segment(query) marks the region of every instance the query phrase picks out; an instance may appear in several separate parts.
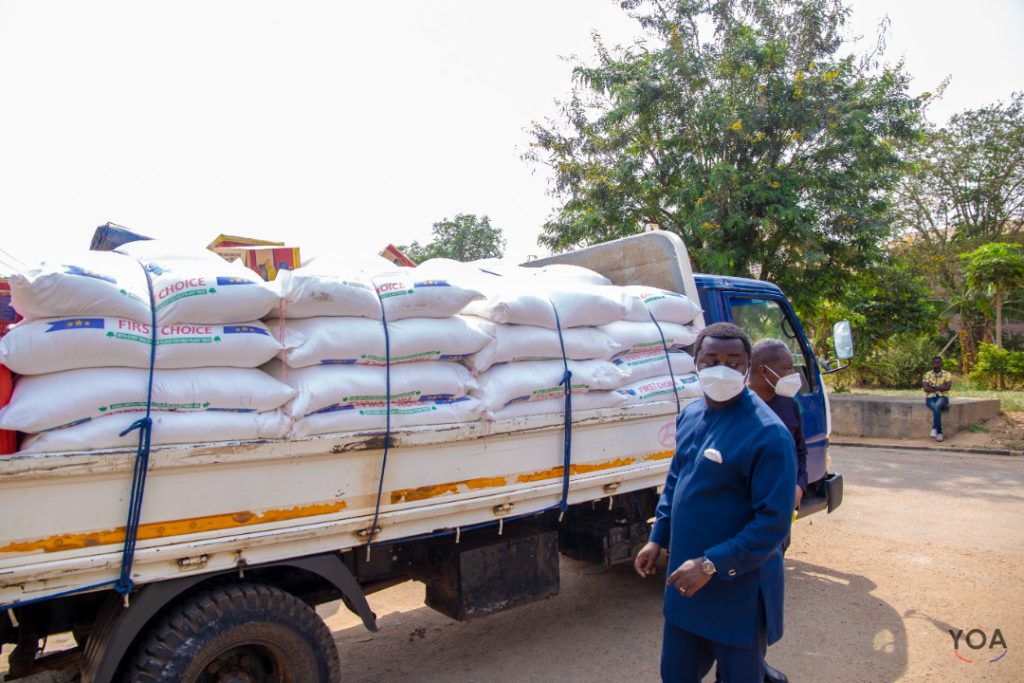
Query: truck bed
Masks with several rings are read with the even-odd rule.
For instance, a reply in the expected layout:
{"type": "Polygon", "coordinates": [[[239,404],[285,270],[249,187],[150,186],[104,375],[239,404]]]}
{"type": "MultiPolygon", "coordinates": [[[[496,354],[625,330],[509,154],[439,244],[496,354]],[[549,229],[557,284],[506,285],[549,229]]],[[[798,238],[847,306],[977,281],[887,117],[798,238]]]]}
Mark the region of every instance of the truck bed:
{"type": "MultiPolygon", "coordinates": [[[[152,449],[133,575],[136,584],[364,545],[372,522],[384,446],[383,434],[349,433],[286,441],[260,441],[156,447],[152,449]]],[[[375,544],[531,514],[558,504],[561,496],[563,469],[563,418],[560,414],[406,430],[392,434],[375,544]]],[[[134,451],[23,454],[0,458],[0,602],[7,605],[115,579],[119,570],[134,451]]],[[[576,503],[663,484],[674,446],[675,402],[576,412],[573,433],[569,502],[576,503]]]]}

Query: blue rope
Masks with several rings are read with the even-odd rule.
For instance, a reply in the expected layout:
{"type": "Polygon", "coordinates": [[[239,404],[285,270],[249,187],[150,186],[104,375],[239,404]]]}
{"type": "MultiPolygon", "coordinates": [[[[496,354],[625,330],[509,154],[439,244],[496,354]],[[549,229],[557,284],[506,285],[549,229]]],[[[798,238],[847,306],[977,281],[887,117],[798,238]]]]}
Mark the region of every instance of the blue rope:
{"type": "Polygon", "coordinates": [[[152,282],[148,269],[144,268],[149,292],[151,312],[151,342],[145,417],[134,422],[118,435],[122,437],[138,429],[139,435],[137,453],[134,464],[132,484],[129,499],[129,510],[126,524],[125,539],[122,557],[120,575],[114,585],[114,591],[126,596],[134,589],[131,577],[141,516],[141,512],[150,453],[152,426],[151,412],[157,338],[156,310],[153,300],[152,282]]]}
{"type": "Polygon", "coordinates": [[[381,307],[382,321],[384,333],[385,345],[386,412],[386,426],[384,447],[374,513],[373,521],[370,528],[367,543],[367,554],[369,559],[370,550],[377,527],[380,511],[383,490],[383,486],[390,446],[391,428],[391,354],[389,329],[383,300],[379,299],[381,307]]]}
{"type": "Polygon", "coordinates": [[[559,506],[560,512],[563,516],[567,509],[570,478],[572,431],[572,387],[571,383],[572,373],[569,369],[560,319],[556,308],[552,302],[552,307],[556,324],[562,356],[564,372],[560,385],[564,387],[565,402],[564,419],[564,457],[562,491],[559,506]]]}
{"type": "Polygon", "coordinates": [[[131,577],[137,541],[145,483],[148,467],[151,442],[152,424],[151,412],[156,349],[157,343],[156,309],[153,303],[153,295],[151,278],[148,270],[144,268],[149,292],[151,312],[151,343],[145,417],[135,421],[126,429],[118,434],[122,437],[136,430],[140,431],[136,457],[134,462],[132,483],[129,498],[129,509],[126,522],[124,543],[119,576],[116,580],[108,581],[78,587],[42,597],[0,606],[0,609],[19,607],[86,592],[110,586],[119,594],[127,596],[132,592],[134,585],[131,577]]]}
{"type": "Polygon", "coordinates": [[[22,607],[42,602],[86,592],[101,588],[112,587],[117,583],[117,579],[107,581],[62,591],[54,594],[22,601],[0,605],[0,610],[4,610],[22,607]]]}
{"type": "Polygon", "coordinates": [[[669,373],[672,382],[676,405],[676,412],[678,415],[681,410],[679,395],[668,349],[664,334],[660,325],[650,309],[648,308],[649,317],[655,325],[659,333],[662,344],[669,373]]]}

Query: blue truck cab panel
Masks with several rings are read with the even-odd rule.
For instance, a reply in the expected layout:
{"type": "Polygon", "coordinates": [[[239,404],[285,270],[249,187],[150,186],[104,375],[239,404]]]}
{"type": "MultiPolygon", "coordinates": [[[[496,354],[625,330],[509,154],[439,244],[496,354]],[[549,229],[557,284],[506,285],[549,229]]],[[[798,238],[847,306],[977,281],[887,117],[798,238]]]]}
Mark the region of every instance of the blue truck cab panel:
{"type": "Polygon", "coordinates": [[[835,485],[842,479],[828,473],[829,411],[827,396],[818,363],[802,326],[785,294],[774,284],[750,279],[695,273],[694,277],[706,323],[732,322],[744,328],[753,342],[768,337],[779,339],[787,344],[793,354],[795,367],[802,376],[802,386],[796,398],[802,410],[803,430],[807,446],[808,492],[801,509],[802,516],[827,507],[831,512],[841,501],[841,489],[835,491],[835,485]],[[831,491],[833,501],[828,500],[831,491]]]}

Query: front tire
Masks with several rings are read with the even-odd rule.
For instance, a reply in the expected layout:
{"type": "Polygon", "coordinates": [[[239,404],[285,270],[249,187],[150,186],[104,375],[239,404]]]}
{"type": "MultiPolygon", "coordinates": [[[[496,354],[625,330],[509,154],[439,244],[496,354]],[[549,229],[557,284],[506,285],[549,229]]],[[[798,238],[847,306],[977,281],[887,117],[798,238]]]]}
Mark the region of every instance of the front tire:
{"type": "Polygon", "coordinates": [[[327,627],[312,608],[291,594],[264,584],[240,583],[200,593],[172,611],[144,636],[128,671],[127,680],[133,683],[339,683],[340,665],[335,644],[327,627]]]}

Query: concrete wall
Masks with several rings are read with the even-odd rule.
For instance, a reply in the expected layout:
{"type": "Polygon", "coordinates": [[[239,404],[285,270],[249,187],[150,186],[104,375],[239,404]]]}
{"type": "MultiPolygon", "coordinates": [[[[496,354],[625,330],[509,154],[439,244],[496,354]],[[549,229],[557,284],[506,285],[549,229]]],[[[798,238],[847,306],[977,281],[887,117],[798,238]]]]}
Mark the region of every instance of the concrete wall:
{"type": "MultiPolygon", "coordinates": [[[[923,393],[920,399],[906,397],[864,394],[830,394],[833,434],[837,436],[858,436],[903,439],[928,438],[932,423],[932,414],[925,404],[923,393]]],[[[974,424],[981,424],[998,415],[1000,411],[999,401],[995,399],[976,399],[951,397],[949,410],[943,413],[942,420],[944,435],[949,436],[974,424]]]]}

